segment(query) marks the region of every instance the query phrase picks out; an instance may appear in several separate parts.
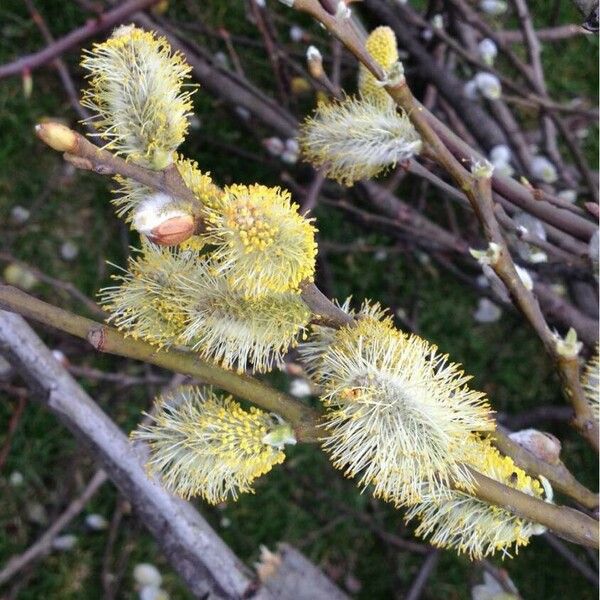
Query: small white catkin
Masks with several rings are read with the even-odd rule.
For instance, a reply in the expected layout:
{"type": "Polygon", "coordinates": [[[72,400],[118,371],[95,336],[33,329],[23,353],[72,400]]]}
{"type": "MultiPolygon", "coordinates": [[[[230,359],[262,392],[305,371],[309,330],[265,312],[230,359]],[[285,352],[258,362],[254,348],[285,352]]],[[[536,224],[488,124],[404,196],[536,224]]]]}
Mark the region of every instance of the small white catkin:
{"type": "Polygon", "coordinates": [[[489,15],[494,16],[498,16],[502,15],[507,11],[508,7],[507,3],[503,0],[480,0],[479,7],[481,11],[489,15]]]}
{"type": "Polygon", "coordinates": [[[484,38],[479,42],[478,47],[479,52],[480,56],[485,63],[489,65],[493,64],[498,52],[497,47],[494,41],[488,38],[484,38]]]}
{"type": "Polygon", "coordinates": [[[501,95],[502,91],[500,80],[493,74],[485,72],[480,72],[475,76],[474,80],[481,95],[486,98],[492,100],[498,99],[501,95]]]}
{"type": "Polygon", "coordinates": [[[139,563],[134,567],[133,574],[134,579],[139,586],[150,586],[159,587],[162,582],[162,577],[158,569],[153,565],[149,563],[139,563]]]}
{"type": "Polygon", "coordinates": [[[551,184],[557,181],[558,175],[555,166],[545,157],[540,155],[534,157],[531,164],[532,173],[536,179],[540,180],[546,183],[551,184]]]}
{"type": "Polygon", "coordinates": [[[504,144],[500,144],[495,146],[491,149],[489,154],[489,158],[492,163],[507,163],[511,161],[512,155],[510,148],[504,144]]]}
{"type": "Polygon", "coordinates": [[[66,534],[61,536],[56,537],[52,542],[52,548],[59,551],[68,551],[74,548],[78,541],[78,538],[74,535],[70,534],[66,534]]]}

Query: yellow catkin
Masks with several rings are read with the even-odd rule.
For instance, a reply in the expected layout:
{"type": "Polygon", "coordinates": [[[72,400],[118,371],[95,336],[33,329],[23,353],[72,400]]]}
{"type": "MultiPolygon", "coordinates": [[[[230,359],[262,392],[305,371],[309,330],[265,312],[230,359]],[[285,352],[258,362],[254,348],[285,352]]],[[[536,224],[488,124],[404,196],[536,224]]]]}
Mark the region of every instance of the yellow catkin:
{"type": "Polygon", "coordinates": [[[99,297],[103,307],[109,314],[108,322],[112,323],[127,334],[135,338],[139,338],[162,347],[167,347],[180,343],[179,337],[188,325],[188,319],[185,311],[181,309],[178,303],[180,292],[176,276],[184,276],[192,273],[195,267],[195,257],[193,253],[146,243],[142,252],[129,260],[128,270],[122,275],[112,276],[119,284],[101,290],[99,297]]]}
{"type": "Polygon", "coordinates": [[[299,294],[290,292],[275,293],[250,298],[231,288],[228,278],[220,273],[214,262],[201,255],[191,240],[177,249],[145,243],[141,256],[130,259],[127,272],[114,277],[120,284],[101,290],[100,301],[109,314],[108,320],[128,335],[145,340],[162,347],[177,345],[186,346],[205,358],[211,360],[228,369],[236,369],[241,372],[247,369],[262,372],[271,370],[274,365],[282,365],[285,352],[297,345],[297,341],[308,325],[311,313],[299,294]]]}
{"type": "Polygon", "coordinates": [[[191,91],[183,91],[183,85],[192,70],[179,52],[172,52],[166,38],[130,25],[119,27],[107,41],[94,45],[93,50],[85,52],[81,65],[90,72],[88,76],[89,87],[83,93],[82,104],[94,112],[93,124],[98,129],[100,137],[107,141],[107,147],[151,169],[162,169],[173,162],[175,149],[183,142],[188,130],[188,117],[192,108],[191,91]]]}
{"type": "Polygon", "coordinates": [[[253,481],[271,470],[273,466],[284,461],[283,445],[273,445],[269,442],[274,431],[283,427],[281,421],[254,407],[246,411],[230,396],[217,395],[211,388],[182,387],[161,398],[152,417],[154,423],[142,426],[131,434],[133,438],[145,441],[149,445],[150,455],[147,466],[151,473],[159,473],[166,488],[177,495],[187,499],[199,495],[212,504],[237,499],[240,493],[253,492],[253,481]]]}
{"type": "Polygon", "coordinates": [[[222,200],[223,190],[214,183],[209,173],[200,171],[197,162],[183,157],[176,154],[175,163],[185,184],[191,190],[202,205],[211,208],[217,207],[222,200]]]}
{"type": "Polygon", "coordinates": [[[226,187],[217,207],[205,212],[207,224],[207,240],[216,247],[212,255],[217,270],[228,278],[231,287],[249,298],[274,293],[297,291],[300,283],[304,281],[311,281],[313,277],[317,248],[312,220],[301,216],[288,191],[256,184],[251,186],[235,185],[226,187]]]}
{"type": "Polygon", "coordinates": [[[186,277],[177,277],[177,285],[180,291],[177,299],[178,309],[185,313],[187,324],[180,336],[182,342],[196,351],[203,357],[214,361],[226,368],[241,371],[248,369],[259,372],[269,371],[276,365],[282,365],[285,352],[297,345],[298,338],[308,325],[311,313],[298,294],[289,292],[272,293],[256,297],[249,297],[232,288],[228,277],[220,273],[212,261],[199,261],[194,271],[186,277]]]}
{"type": "Polygon", "coordinates": [[[335,330],[315,325],[313,336],[300,347],[300,353],[312,378],[322,389],[321,399],[326,408],[324,424],[328,434],[323,444],[334,464],[350,477],[358,476],[363,487],[374,483],[374,493],[399,506],[420,501],[421,482],[429,482],[430,486],[442,487],[451,478],[470,486],[470,476],[462,464],[468,457],[463,439],[474,431],[493,430],[494,424],[484,394],[470,389],[466,384],[469,380],[458,365],[449,362],[447,356],[438,353],[437,348],[417,336],[405,334],[395,329],[390,318],[376,305],[365,303],[358,315],[358,323],[335,330]]]}
{"type": "MultiPolygon", "coordinates": [[[[503,508],[479,500],[460,490],[448,489],[442,494],[435,492],[428,486],[423,486],[422,500],[419,504],[410,508],[406,516],[407,520],[416,519],[420,522],[416,530],[416,535],[427,539],[432,545],[442,548],[454,549],[459,554],[465,554],[474,561],[499,552],[505,557],[510,557],[512,552],[517,553],[519,548],[528,544],[531,536],[545,532],[545,528],[515,515],[503,508]]],[[[536,498],[552,501],[552,490],[547,482],[542,483],[526,474],[523,470],[516,466],[511,458],[500,454],[487,440],[482,440],[474,437],[465,440],[465,444],[473,446],[474,450],[470,464],[473,468],[498,482],[536,498]]]]}
{"type": "MultiPolygon", "coordinates": [[[[399,60],[396,37],[392,29],[387,26],[380,26],[373,30],[369,35],[366,41],[366,47],[368,51],[374,59],[386,72],[399,60]]],[[[359,68],[359,81],[358,85],[360,94],[364,99],[383,106],[393,102],[387,93],[381,86],[370,72],[361,64],[359,68]]]]}

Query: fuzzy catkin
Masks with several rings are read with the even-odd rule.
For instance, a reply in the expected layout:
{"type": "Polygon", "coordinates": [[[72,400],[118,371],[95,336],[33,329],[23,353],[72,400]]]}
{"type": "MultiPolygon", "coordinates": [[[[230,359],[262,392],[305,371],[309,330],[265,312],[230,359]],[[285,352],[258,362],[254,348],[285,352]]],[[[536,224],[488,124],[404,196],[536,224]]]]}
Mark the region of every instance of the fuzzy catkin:
{"type": "Polygon", "coordinates": [[[191,347],[203,357],[214,361],[223,367],[241,372],[247,369],[259,372],[269,371],[276,365],[282,366],[285,353],[296,345],[298,337],[304,333],[310,318],[310,311],[298,294],[290,292],[273,293],[256,297],[248,297],[232,288],[228,278],[219,273],[213,261],[198,261],[194,271],[187,276],[178,278],[179,294],[178,307],[186,316],[187,325],[179,337],[184,344],[191,347]]]}
{"type": "Polygon", "coordinates": [[[96,113],[93,122],[101,138],[107,141],[107,148],[129,157],[136,162],[152,169],[160,170],[172,163],[175,150],[183,141],[188,129],[188,117],[192,107],[191,90],[183,91],[183,86],[191,70],[179,52],[173,52],[165,38],[129,25],[118,27],[107,41],[94,45],[93,49],[85,54],[81,64],[88,72],[89,88],[83,91],[82,105],[96,113]]]}
{"type": "Polygon", "coordinates": [[[391,321],[378,306],[365,303],[357,317],[356,325],[343,327],[336,331],[316,325],[312,338],[300,347],[300,353],[312,378],[322,389],[321,398],[326,408],[324,423],[327,434],[323,444],[335,466],[343,470],[348,477],[358,476],[360,485],[374,484],[374,494],[399,506],[419,502],[423,481],[435,488],[443,488],[451,478],[469,487],[472,481],[462,463],[469,457],[463,441],[473,431],[493,430],[494,426],[485,397],[482,393],[469,389],[466,383],[470,378],[431,345],[417,336],[405,334],[395,329],[391,321]]]}
{"type": "Polygon", "coordinates": [[[302,124],[299,139],[302,153],[308,162],[323,170],[326,175],[344,185],[351,186],[357,181],[374,177],[399,162],[410,159],[413,155],[418,154],[422,146],[421,139],[405,113],[399,112],[393,102],[380,105],[360,98],[348,97],[341,101],[326,102],[319,104],[314,114],[302,124]]]}
{"type": "Polygon", "coordinates": [[[257,408],[244,409],[230,396],[217,395],[211,388],[181,387],[166,396],[160,398],[150,425],[142,425],[132,433],[132,438],[149,443],[150,455],[147,466],[151,473],[160,473],[163,484],[168,490],[185,499],[200,495],[209,503],[214,504],[237,498],[240,493],[254,492],[252,486],[255,479],[270,471],[273,466],[284,461],[285,455],[280,448],[268,443],[269,436],[281,423],[257,408]]]}
{"type": "MultiPolygon", "coordinates": [[[[420,152],[422,145],[420,137],[405,113],[396,107],[395,101],[362,63],[359,68],[358,95],[347,97],[339,101],[328,101],[320,102],[312,117],[306,119],[300,130],[299,141],[303,157],[329,177],[346,186],[351,186],[357,181],[374,177],[401,161],[407,160],[420,152]]],[[[381,26],[372,31],[367,38],[366,47],[374,59],[387,74],[398,62],[399,56],[394,32],[388,26],[381,26]]]]}
{"type": "Polygon", "coordinates": [[[179,308],[177,302],[180,292],[177,276],[181,277],[194,272],[196,257],[193,252],[157,246],[147,241],[137,256],[130,258],[128,268],[122,275],[112,276],[120,284],[102,289],[99,296],[102,305],[109,314],[107,322],[112,323],[128,335],[145,340],[160,347],[167,347],[181,343],[180,335],[187,325],[187,317],[184,311],[179,308]]]}
{"type": "Polygon", "coordinates": [[[108,319],[127,334],[164,347],[182,345],[194,350],[202,357],[213,361],[228,369],[266,371],[282,364],[285,353],[297,344],[297,339],[306,330],[310,317],[310,311],[298,294],[290,292],[274,293],[251,299],[231,288],[229,280],[220,273],[214,262],[194,249],[175,249],[146,243],[140,256],[130,259],[128,270],[114,277],[121,284],[105,288],[100,295],[101,302],[110,315],[108,319]]]}
{"type": "MultiPolygon", "coordinates": [[[[543,533],[546,528],[515,515],[502,507],[491,505],[457,489],[448,489],[443,493],[424,485],[421,501],[407,511],[406,520],[418,519],[419,523],[414,534],[427,539],[433,546],[456,550],[459,554],[465,554],[472,560],[480,560],[499,551],[505,557],[511,557],[511,552],[518,553],[518,548],[528,544],[531,536],[543,533]]],[[[473,436],[463,442],[473,447],[471,466],[488,477],[507,486],[539,499],[552,500],[552,490],[546,481],[541,482],[529,476],[508,457],[502,455],[486,440],[482,441],[473,436]]]]}
{"type": "Polygon", "coordinates": [[[248,298],[257,297],[274,293],[295,292],[301,283],[312,281],[317,250],[313,220],[300,216],[298,204],[292,203],[289,191],[256,184],[251,186],[235,185],[227,186],[213,209],[208,207],[204,214],[207,224],[206,241],[215,246],[212,256],[215,268],[227,278],[232,289],[238,291],[248,298]]]}

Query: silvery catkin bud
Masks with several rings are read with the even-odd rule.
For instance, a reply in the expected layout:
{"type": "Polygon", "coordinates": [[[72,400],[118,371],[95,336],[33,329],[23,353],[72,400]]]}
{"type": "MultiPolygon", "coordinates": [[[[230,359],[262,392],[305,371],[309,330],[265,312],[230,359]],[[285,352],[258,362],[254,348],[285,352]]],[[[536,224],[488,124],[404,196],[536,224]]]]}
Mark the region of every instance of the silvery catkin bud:
{"type": "Polygon", "coordinates": [[[422,144],[420,137],[405,113],[398,112],[394,104],[378,104],[356,98],[349,97],[339,102],[321,103],[317,108],[313,116],[307,119],[302,126],[299,139],[303,156],[313,165],[324,170],[327,176],[345,185],[352,185],[358,180],[372,178],[398,162],[409,159],[421,150],[422,144]]]}

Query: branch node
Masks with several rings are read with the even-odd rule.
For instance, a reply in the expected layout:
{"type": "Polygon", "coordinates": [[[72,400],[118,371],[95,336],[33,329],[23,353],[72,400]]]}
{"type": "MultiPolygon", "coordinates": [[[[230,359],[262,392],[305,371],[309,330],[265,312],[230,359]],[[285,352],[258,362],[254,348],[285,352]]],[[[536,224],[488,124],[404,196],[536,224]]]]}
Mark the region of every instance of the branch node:
{"type": "Polygon", "coordinates": [[[90,329],[87,338],[88,342],[98,351],[103,352],[104,350],[106,339],[106,334],[104,326],[100,326],[95,328],[90,329]]]}

